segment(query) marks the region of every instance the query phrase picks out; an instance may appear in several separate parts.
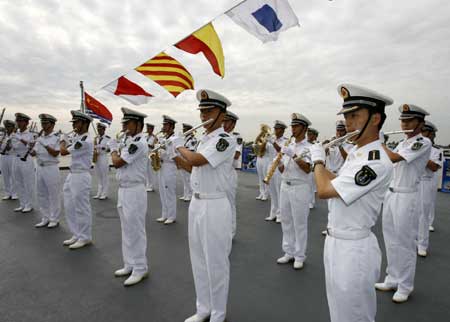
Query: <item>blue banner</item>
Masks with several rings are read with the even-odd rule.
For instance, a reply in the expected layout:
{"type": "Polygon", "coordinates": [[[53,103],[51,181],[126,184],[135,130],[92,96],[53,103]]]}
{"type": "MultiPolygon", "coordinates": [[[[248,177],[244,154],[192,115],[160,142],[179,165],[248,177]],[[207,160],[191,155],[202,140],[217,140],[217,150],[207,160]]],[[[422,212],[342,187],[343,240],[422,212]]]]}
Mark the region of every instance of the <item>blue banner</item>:
{"type": "Polygon", "coordinates": [[[256,172],[256,156],[253,151],[252,147],[245,147],[243,148],[242,159],[242,171],[256,172]]]}
{"type": "Polygon", "coordinates": [[[441,192],[445,192],[450,193],[450,159],[446,159],[444,162],[443,166],[443,170],[442,185],[441,192]]]}

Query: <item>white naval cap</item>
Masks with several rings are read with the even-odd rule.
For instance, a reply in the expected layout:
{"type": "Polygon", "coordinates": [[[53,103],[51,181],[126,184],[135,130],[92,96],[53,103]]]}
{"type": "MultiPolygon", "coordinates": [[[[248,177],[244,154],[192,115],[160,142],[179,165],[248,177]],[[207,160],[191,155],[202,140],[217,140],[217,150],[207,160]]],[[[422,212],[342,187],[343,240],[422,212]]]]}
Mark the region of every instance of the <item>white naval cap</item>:
{"type": "Polygon", "coordinates": [[[437,132],[438,130],[436,126],[431,122],[427,120],[426,122],[425,120],[425,123],[422,128],[422,131],[426,131],[437,132]]]}
{"type": "Polygon", "coordinates": [[[124,123],[130,120],[135,120],[143,122],[144,118],[148,117],[147,116],[146,114],[136,111],[126,107],[121,107],[121,110],[123,114],[122,121],[122,123],[124,123]]]}
{"type": "Polygon", "coordinates": [[[239,118],[236,114],[232,112],[227,110],[225,117],[224,121],[225,120],[231,120],[235,121],[239,120],[239,118]]]}
{"type": "Polygon", "coordinates": [[[203,109],[214,108],[218,107],[225,110],[228,106],[231,106],[231,103],[227,98],[220,94],[211,90],[207,89],[202,89],[198,91],[197,92],[196,96],[199,103],[199,110],[203,109]]]}
{"type": "Polygon", "coordinates": [[[305,126],[308,127],[312,124],[307,117],[299,113],[292,113],[291,116],[291,125],[296,125],[300,124],[305,126]]]}
{"type": "Polygon", "coordinates": [[[49,114],[39,114],[39,116],[38,116],[40,120],[40,121],[46,123],[44,122],[56,123],[57,119],[53,116],[49,114]]]}
{"type": "Polygon", "coordinates": [[[378,110],[384,113],[384,107],[393,104],[393,100],[386,96],[375,91],[359,86],[351,84],[342,84],[338,86],[338,92],[344,101],[341,110],[336,114],[344,114],[348,112],[354,111],[360,108],[365,108],[378,110]]]}
{"type": "Polygon", "coordinates": [[[32,118],[27,115],[23,113],[15,113],[15,116],[16,122],[19,121],[27,121],[32,120],[30,119],[32,118]]]}
{"type": "Polygon", "coordinates": [[[98,127],[96,128],[100,127],[106,129],[107,127],[107,125],[101,122],[98,122],[96,126],[98,127]]]}
{"type": "Polygon", "coordinates": [[[427,111],[420,107],[416,105],[410,104],[402,104],[398,109],[401,114],[400,115],[399,120],[402,120],[416,118],[424,119],[429,114],[427,111]]]}
{"type": "Polygon", "coordinates": [[[346,129],[346,125],[344,120],[337,120],[336,123],[336,128],[337,130],[342,129],[346,129]]]}
{"type": "Polygon", "coordinates": [[[194,127],[190,124],[188,123],[187,123],[182,123],[182,127],[185,128],[189,128],[190,129],[194,127]]]}
{"type": "Polygon", "coordinates": [[[71,110],[72,120],[69,122],[74,122],[80,120],[87,122],[92,122],[92,117],[78,110],[71,110]]]}
{"type": "Polygon", "coordinates": [[[283,129],[287,128],[287,126],[283,121],[279,120],[275,120],[274,124],[274,128],[283,128],[283,129]]]}
{"type": "Polygon", "coordinates": [[[163,121],[162,123],[164,124],[167,123],[176,124],[177,122],[176,120],[171,117],[166,115],[162,115],[163,121]]]}
{"type": "Polygon", "coordinates": [[[156,126],[154,124],[150,123],[146,123],[146,126],[149,127],[153,128],[156,126]]]}
{"type": "Polygon", "coordinates": [[[4,120],[3,123],[5,127],[15,127],[16,125],[16,123],[14,121],[10,120],[4,120]]]}

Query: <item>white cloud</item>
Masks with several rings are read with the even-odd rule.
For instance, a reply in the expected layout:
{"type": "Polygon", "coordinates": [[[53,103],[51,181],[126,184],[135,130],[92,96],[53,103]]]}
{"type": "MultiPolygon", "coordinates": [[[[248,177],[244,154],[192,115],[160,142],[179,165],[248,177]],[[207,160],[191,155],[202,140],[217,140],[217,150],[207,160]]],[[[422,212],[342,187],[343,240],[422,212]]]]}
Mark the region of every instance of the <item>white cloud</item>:
{"type": "MultiPolygon", "coordinates": [[[[450,53],[449,2],[442,0],[381,1],[319,0],[291,0],[291,5],[300,19],[301,27],[291,29],[281,35],[278,42],[263,44],[224,16],[219,17],[214,23],[223,45],[226,58],[226,75],[223,80],[214,75],[204,57],[190,55],[170,47],[168,52],[181,61],[193,74],[197,88],[207,87],[223,93],[233,101],[232,110],[242,116],[237,129],[250,141],[257,133],[262,122],[271,124],[275,118],[287,120],[293,111],[304,113],[320,131],[322,138],[331,136],[340,102],[335,87],[342,82],[351,82],[372,88],[394,98],[395,104],[388,112],[387,130],[399,129],[396,106],[406,102],[415,103],[428,109],[431,114],[430,118],[439,128],[438,143],[449,143],[450,132],[448,111],[450,74],[449,61],[450,53]]],[[[0,43],[2,50],[0,57],[0,96],[10,118],[14,112],[21,111],[36,117],[41,112],[52,113],[60,119],[59,126],[68,129],[69,110],[80,107],[78,81],[84,80],[87,91],[93,93],[111,109],[116,120],[120,119],[120,107],[128,103],[98,90],[104,85],[120,75],[125,74],[152,56],[165,49],[239,1],[236,1],[189,1],[176,0],[154,1],[135,0],[125,1],[55,1],[14,1],[0,0],[0,43]]],[[[162,89],[136,74],[133,78],[157,97],[142,108],[157,125],[162,114],[170,114],[181,122],[197,123],[195,92],[186,92],[174,99],[162,89]]],[[[119,122],[115,122],[112,132],[119,128],[119,122]]]]}

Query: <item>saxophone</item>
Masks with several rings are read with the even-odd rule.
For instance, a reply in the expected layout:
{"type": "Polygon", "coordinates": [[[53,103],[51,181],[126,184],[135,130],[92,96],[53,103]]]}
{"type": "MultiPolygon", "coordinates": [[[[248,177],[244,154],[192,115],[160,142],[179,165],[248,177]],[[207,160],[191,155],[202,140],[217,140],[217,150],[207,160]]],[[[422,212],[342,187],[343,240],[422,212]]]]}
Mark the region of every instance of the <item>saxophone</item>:
{"type": "MultiPolygon", "coordinates": [[[[149,155],[149,157],[151,161],[151,165],[152,169],[156,172],[160,170],[161,168],[161,160],[159,150],[155,150],[157,151],[151,151],[149,155]]],[[[156,140],[155,141],[155,145],[159,140],[158,135],[162,133],[162,130],[155,135],[156,140]]]]}
{"type": "MultiPolygon", "coordinates": [[[[269,168],[267,173],[263,181],[265,184],[269,184],[269,183],[277,168],[283,156],[283,153],[280,151],[277,155],[276,157],[269,168]]],[[[288,140],[287,140],[284,146],[287,147],[288,147],[291,142],[293,137],[292,137],[288,140]]]]}
{"type": "Polygon", "coordinates": [[[254,152],[257,157],[262,157],[265,155],[266,149],[266,145],[267,141],[271,134],[271,131],[269,125],[265,124],[261,124],[260,134],[256,137],[254,145],[254,152]]]}

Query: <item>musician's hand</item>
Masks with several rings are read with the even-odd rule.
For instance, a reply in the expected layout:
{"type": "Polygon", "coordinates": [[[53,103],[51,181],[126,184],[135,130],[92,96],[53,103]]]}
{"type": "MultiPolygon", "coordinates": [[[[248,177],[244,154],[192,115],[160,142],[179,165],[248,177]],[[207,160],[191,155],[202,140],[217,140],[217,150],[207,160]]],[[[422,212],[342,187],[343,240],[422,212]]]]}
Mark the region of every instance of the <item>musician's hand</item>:
{"type": "Polygon", "coordinates": [[[272,144],[276,143],[274,142],[276,141],[274,136],[270,136],[267,141],[268,142],[272,144]]]}
{"type": "Polygon", "coordinates": [[[119,145],[117,141],[112,139],[108,142],[107,146],[111,152],[111,153],[115,151],[117,152],[119,149],[119,145]]]}
{"type": "Polygon", "coordinates": [[[281,148],[281,152],[287,156],[292,157],[290,158],[294,157],[295,153],[294,149],[292,147],[288,147],[284,146],[281,148]]]}
{"type": "Polygon", "coordinates": [[[179,136],[172,138],[172,142],[173,144],[175,149],[178,149],[179,147],[183,147],[185,142],[184,138],[180,136],[179,136]]]}
{"type": "Polygon", "coordinates": [[[317,161],[320,161],[325,162],[325,151],[323,147],[320,143],[318,143],[311,145],[309,148],[311,156],[311,160],[313,163],[317,161]]]}
{"type": "Polygon", "coordinates": [[[60,138],[60,142],[67,142],[65,143],[69,142],[67,134],[63,133],[64,134],[61,134],[60,138]]]}

